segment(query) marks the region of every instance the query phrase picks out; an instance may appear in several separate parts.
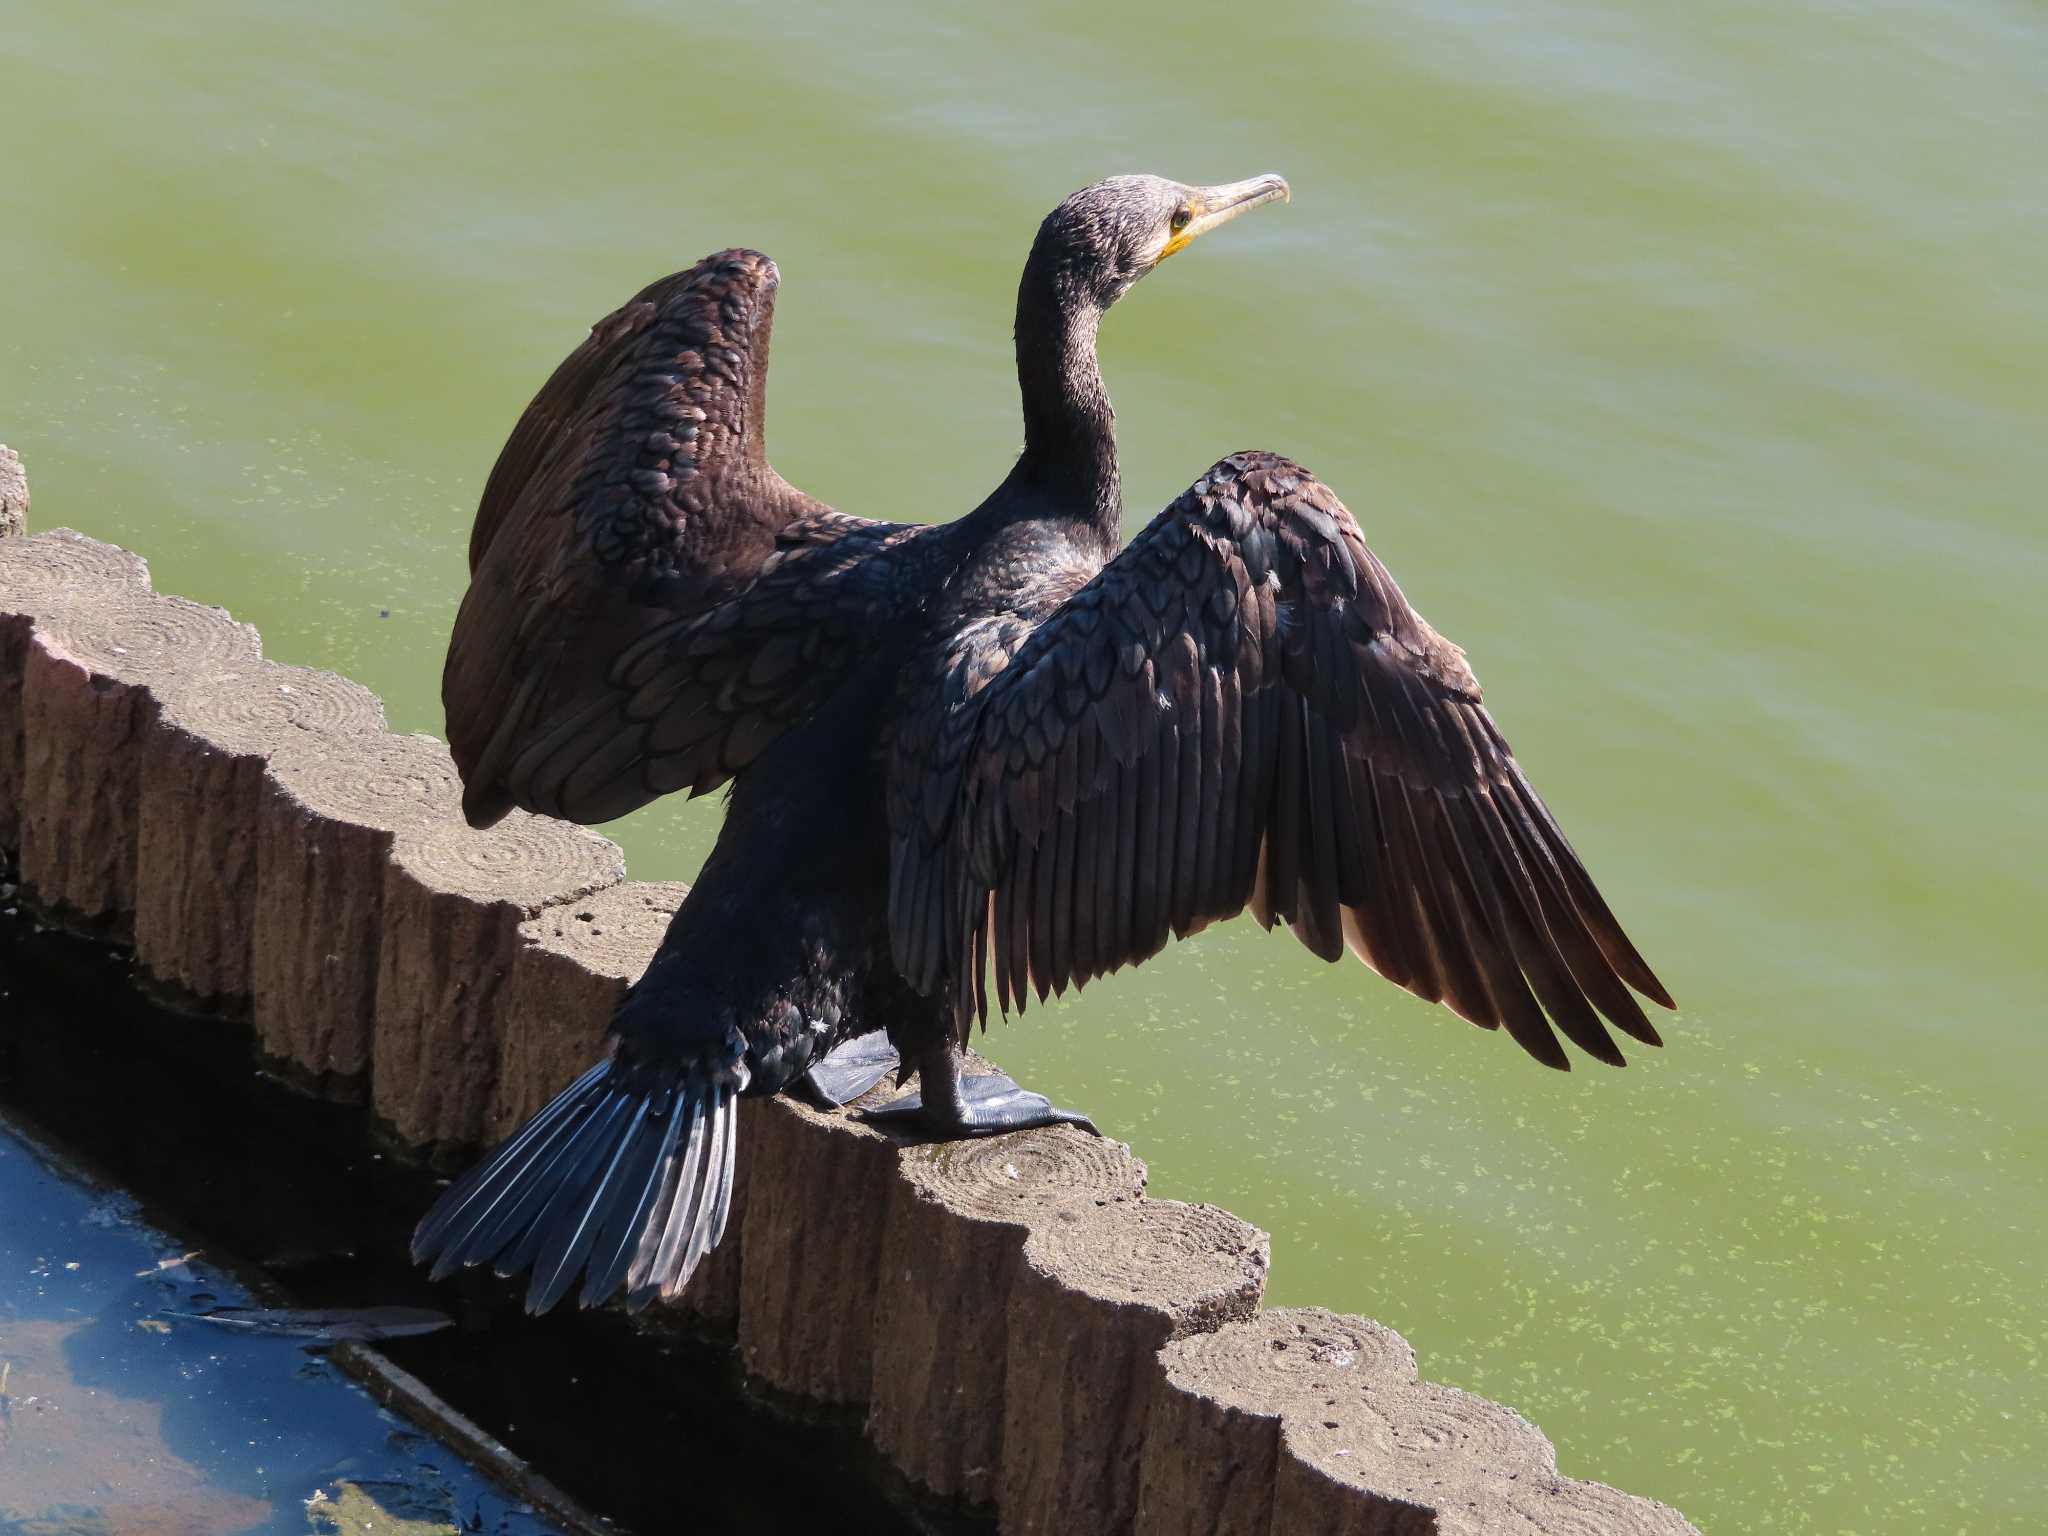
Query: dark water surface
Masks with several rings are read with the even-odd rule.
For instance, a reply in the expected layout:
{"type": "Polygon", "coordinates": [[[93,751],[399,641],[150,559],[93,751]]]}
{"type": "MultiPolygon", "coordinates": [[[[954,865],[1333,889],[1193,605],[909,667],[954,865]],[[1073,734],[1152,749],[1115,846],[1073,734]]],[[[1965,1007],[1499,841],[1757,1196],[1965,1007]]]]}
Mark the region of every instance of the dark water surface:
{"type": "Polygon", "coordinates": [[[544,1536],[556,1528],[470,1471],[457,1456],[381,1408],[330,1364],[291,1340],[230,1331],[193,1316],[249,1300],[239,1285],[181,1242],[150,1227],[127,1195],[85,1182],[53,1163],[0,1120],[0,1457],[0,1532],[32,1536],[330,1536],[369,1530],[396,1536],[452,1536],[459,1530],[506,1536],[544,1536]]]}
{"type": "MultiPolygon", "coordinates": [[[[162,588],[233,607],[281,659],[339,667],[381,690],[399,727],[437,729],[436,678],[478,487],[517,411],[584,326],[647,280],[726,243],[757,243],[782,264],[771,437],[782,470],[847,511],[904,519],[958,514],[1001,475],[1019,437],[1007,332],[1017,270],[1035,220],[1072,186],[1126,168],[1211,180],[1282,170],[1297,197],[1201,244],[1120,306],[1103,335],[1135,523],[1232,448],[1285,450],[1338,487],[1418,606],[1468,649],[1504,727],[1685,1011],[1629,1070],[1546,1074],[1502,1041],[1239,923],[1005,1029],[991,1042],[1007,1066],[1139,1146],[1162,1193],[1217,1200],[1274,1232],[1274,1299],[1365,1311],[1406,1331],[1432,1374],[1512,1402],[1558,1439],[1565,1469],[1673,1501],[1714,1532],[2033,1531],[2048,1521],[2044,964],[2047,603],[2048,16],[2032,5],[1275,4],[1244,8],[573,7],[32,7],[0,28],[0,434],[29,458],[38,525],[70,524],[145,551],[162,588]]],[[[659,806],[615,828],[639,877],[689,876],[715,829],[716,806],[659,806]]]]}

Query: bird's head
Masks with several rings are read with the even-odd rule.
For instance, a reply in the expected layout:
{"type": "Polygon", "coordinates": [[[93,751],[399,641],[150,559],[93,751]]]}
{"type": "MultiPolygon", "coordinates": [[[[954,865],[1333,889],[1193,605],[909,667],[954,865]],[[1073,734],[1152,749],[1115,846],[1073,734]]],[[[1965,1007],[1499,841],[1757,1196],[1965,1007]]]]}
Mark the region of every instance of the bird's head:
{"type": "Polygon", "coordinates": [[[1071,296],[1087,298],[1105,310],[1146,274],[1205,233],[1264,203],[1290,198],[1289,184],[1276,174],[1213,186],[1191,186],[1147,174],[1111,177],[1073,193],[1045,218],[1034,243],[1030,265],[1043,267],[1071,296]]]}

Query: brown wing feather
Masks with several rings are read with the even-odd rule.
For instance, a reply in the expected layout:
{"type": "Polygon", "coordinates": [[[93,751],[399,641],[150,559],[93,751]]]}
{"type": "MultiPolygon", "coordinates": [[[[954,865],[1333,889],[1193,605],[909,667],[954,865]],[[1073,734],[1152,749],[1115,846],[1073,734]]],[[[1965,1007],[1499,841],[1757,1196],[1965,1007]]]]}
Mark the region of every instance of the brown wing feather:
{"type": "Polygon", "coordinates": [[[763,443],[764,386],[777,273],[771,260],[755,252],[732,249],[655,283],[599,323],[553,374],[515,426],[487,482],[470,541],[471,583],[455,623],[442,682],[451,750],[465,781],[465,812],[479,825],[494,821],[515,803],[583,820],[606,819],[652,797],[647,787],[595,803],[571,797],[542,806],[519,765],[535,739],[587,716],[585,753],[623,760],[629,749],[603,735],[605,717],[588,713],[593,702],[613,689],[617,659],[650,633],[701,613],[744,588],[793,522],[828,526],[837,515],[784,482],[767,463],[763,443]]]}
{"type": "Polygon", "coordinates": [[[1601,1061],[1623,1062],[1602,1020],[1649,1044],[1659,1041],[1630,988],[1669,1008],[1671,999],[1625,936],[1487,713],[1464,655],[1411,609],[1338,498],[1306,472],[1278,456],[1244,453],[1215,465],[1090,582],[1001,655],[974,650],[975,665],[996,675],[954,692],[944,731],[897,758],[892,774],[922,786],[918,816],[892,813],[895,841],[890,916],[899,964],[918,987],[953,994],[963,1027],[978,1012],[976,956],[995,949],[998,1002],[1089,980],[1248,905],[1267,927],[1285,922],[1314,953],[1335,960],[1347,947],[1389,979],[1488,1028],[1503,1028],[1541,1062],[1570,1064],[1553,1028],[1601,1061]]]}
{"type": "Polygon", "coordinates": [[[868,654],[865,642],[917,602],[939,575],[953,539],[946,529],[871,523],[833,515],[833,538],[804,539],[818,521],[802,523],[766,558],[753,580],[735,595],[692,616],[653,625],[613,656],[605,686],[590,689],[581,706],[531,730],[507,762],[529,808],[583,820],[605,819],[669,792],[704,793],[727,781],[787,729],[815,709],[868,654]]]}

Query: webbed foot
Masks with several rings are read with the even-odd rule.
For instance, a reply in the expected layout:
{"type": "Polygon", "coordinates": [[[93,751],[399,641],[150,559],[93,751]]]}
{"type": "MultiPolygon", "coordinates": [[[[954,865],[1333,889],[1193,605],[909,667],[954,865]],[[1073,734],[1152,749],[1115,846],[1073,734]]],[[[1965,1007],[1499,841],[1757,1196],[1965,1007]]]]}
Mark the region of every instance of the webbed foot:
{"type": "Polygon", "coordinates": [[[884,1077],[897,1069],[901,1059],[883,1030],[877,1030],[844,1043],[811,1066],[792,1086],[805,1100],[822,1109],[836,1109],[860,1097],[884,1077]]]}
{"type": "Polygon", "coordinates": [[[861,1119],[884,1124],[911,1121],[939,1139],[958,1139],[1061,1124],[1074,1125],[1093,1134],[1101,1134],[1085,1114],[1053,1105],[1044,1095],[1023,1088],[1012,1079],[999,1073],[962,1077],[957,1056],[950,1048],[929,1054],[920,1067],[918,1087],[882,1105],[858,1112],[861,1119]]]}

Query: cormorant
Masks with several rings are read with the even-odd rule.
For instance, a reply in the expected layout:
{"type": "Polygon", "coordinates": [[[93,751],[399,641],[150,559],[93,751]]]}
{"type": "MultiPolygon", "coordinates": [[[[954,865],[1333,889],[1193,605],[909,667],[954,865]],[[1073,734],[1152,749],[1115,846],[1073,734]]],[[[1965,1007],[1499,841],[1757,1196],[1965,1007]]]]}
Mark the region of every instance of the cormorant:
{"type": "Polygon", "coordinates": [[[1025,446],[1004,481],[967,517],[933,527],[872,522],[836,513],[777,476],[763,453],[764,378],[777,269],[764,255],[731,249],[653,285],[592,329],[519,420],[485,487],[442,689],[469,820],[486,826],[514,805],[581,821],[608,820],[669,792],[734,784],[719,840],[652,962],[617,1010],[610,1053],[441,1198],[416,1230],[416,1259],[532,1271],[528,1307],[549,1308],[581,1278],[583,1303],[673,1296],[724,1231],[739,1097],[798,1086],[843,1103],[900,1060],[920,1084],[882,1110],[949,1137],[1084,1119],[1001,1077],[961,1077],[960,1047],[991,999],[1005,1011],[1116,969],[1246,907],[1332,962],[1348,948],[1385,977],[1566,1068],[1554,1028],[1600,1061],[1624,1060],[1600,1018],[1650,1045],[1659,1039],[1630,989],[1671,1007],[1494,726],[1463,654],[1412,610],[1336,495],[1295,463],[1263,451],[1223,458],[1123,547],[1114,417],[1096,360],[1097,322],[1135,282],[1204,233],[1289,191],[1277,175],[1203,189],[1139,175],[1086,187],[1043,220],[1020,281],[1015,333],[1025,446]]]}

